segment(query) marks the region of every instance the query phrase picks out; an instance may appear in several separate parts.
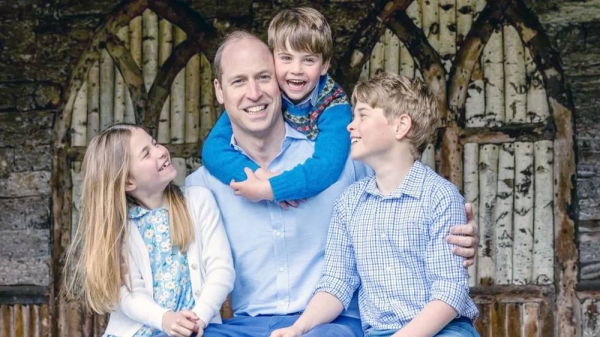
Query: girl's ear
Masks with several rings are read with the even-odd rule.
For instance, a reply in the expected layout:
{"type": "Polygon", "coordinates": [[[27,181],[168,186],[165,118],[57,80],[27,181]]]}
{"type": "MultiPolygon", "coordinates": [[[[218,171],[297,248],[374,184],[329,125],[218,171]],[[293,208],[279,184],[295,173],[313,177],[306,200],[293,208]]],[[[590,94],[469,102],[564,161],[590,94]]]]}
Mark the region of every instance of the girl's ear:
{"type": "Polygon", "coordinates": [[[407,134],[410,131],[412,123],[412,119],[407,114],[403,114],[396,118],[395,123],[396,123],[395,136],[396,139],[399,140],[403,139],[407,134]]]}
{"type": "Polygon", "coordinates": [[[131,192],[135,190],[136,189],[136,185],[134,181],[130,178],[128,177],[125,183],[125,192],[131,192]]]}

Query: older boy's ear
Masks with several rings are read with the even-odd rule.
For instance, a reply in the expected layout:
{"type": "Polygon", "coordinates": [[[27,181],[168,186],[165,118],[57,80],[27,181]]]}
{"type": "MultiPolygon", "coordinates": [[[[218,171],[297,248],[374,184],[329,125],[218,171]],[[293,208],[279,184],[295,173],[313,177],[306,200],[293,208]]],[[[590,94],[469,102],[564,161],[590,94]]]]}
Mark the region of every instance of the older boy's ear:
{"type": "Polygon", "coordinates": [[[395,133],[395,137],[398,141],[402,139],[407,135],[411,128],[412,123],[412,119],[407,114],[403,114],[398,117],[397,117],[395,121],[396,125],[395,133]]]}
{"type": "Polygon", "coordinates": [[[223,99],[223,95],[221,86],[218,79],[215,78],[213,82],[214,86],[215,93],[217,100],[220,103],[218,104],[223,104],[224,100],[223,99]]]}
{"type": "Polygon", "coordinates": [[[322,76],[327,74],[330,65],[330,61],[324,61],[322,67],[320,75],[322,76]]]}

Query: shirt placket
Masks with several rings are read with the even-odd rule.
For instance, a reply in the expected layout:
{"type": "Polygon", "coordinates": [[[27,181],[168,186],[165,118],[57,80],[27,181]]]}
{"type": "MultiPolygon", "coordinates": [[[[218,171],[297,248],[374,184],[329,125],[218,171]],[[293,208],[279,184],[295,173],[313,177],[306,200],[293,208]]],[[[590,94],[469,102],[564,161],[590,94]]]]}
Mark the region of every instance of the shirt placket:
{"type": "Polygon", "coordinates": [[[269,203],[268,205],[272,228],[272,236],[274,251],[276,274],[276,290],[277,306],[279,310],[285,312],[289,306],[290,297],[289,282],[289,263],[286,252],[286,242],[282,210],[277,203],[269,203]]]}

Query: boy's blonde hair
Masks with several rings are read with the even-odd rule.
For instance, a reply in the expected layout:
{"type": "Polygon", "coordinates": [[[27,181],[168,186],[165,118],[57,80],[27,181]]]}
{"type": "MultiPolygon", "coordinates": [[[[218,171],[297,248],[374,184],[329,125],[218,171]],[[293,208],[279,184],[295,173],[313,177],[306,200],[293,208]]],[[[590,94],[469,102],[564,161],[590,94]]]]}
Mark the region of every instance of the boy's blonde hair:
{"type": "MultiPolygon", "coordinates": [[[[108,128],[92,139],[87,149],[83,163],[83,179],[80,217],[72,242],[68,250],[64,269],[65,283],[65,295],[69,299],[83,302],[88,309],[100,314],[110,313],[119,303],[119,292],[121,285],[127,284],[124,275],[128,269],[128,219],[127,215],[128,199],[125,188],[130,166],[130,139],[133,130],[142,127],[128,124],[118,124],[108,128]]],[[[183,253],[194,239],[194,233],[192,221],[188,212],[184,196],[178,187],[170,183],[164,191],[168,206],[171,240],[172,246],[178,246],[183,253]]]]}
{"type": "Polygon", "coordinates": [[[405,138],[412,146],[411,153],[415,158],[420,158],[427,145],[433,140],[439,121],[439,114],[436,101],[423,82],[417,79],[413,79],[393,73],[383,72],[365,81],[360,82],[355,86],[351,101],[353,107],[358,102],[366,103],[372,108],[378,108],[382,109],[387,119],[391,121],[404,113],[411,118],[411,127],[405,138]]]}
{"type": "Polygon", "coordinates": [[[297,8],[281,10],[271,21],[268,29],[268,45],[273,50],[286,50],[286,42],[289,42],[290,47],[296,51],[307,52],[315,54],[322,54],[323,62],[326,63],[330,61],[333,54],[333,50],[332,31],[325,17],[318,11],[309,7],[299,7],[297,8]]]}

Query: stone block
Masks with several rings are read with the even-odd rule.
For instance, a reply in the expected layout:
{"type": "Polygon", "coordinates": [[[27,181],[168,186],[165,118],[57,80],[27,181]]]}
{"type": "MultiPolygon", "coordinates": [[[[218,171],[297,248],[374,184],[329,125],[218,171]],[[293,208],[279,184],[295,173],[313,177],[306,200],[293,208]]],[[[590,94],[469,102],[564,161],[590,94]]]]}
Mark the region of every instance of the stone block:
{"type": "Polygon", "coordinates": [[[45,195],[51,195],[50,182],[51,172],[47,171],[35,171],[33,172],[16,172],[10,173],[8,179],[0,179],[0,195],[3,197],[25,197],[45,195]]]}
{"type": "Polygon", "coordinates": [[[52,144],[52,128],[56,111],[49,111],[12,112],[4,112],[0,113],[0,147],[12,147],[18,150],[21,147],[27,145],[31,146],[48,145],[52,144]]]}
{"type": "Polygon", "coordinates": [[[50,230],[18,230],[16,231],[0,231],[0,257],[8,258],[19,257],[48,257],[50,254],[50,230]]]}
{"type": "Polygon", "coordinates": [[[31,285],[48,286],[50,278],[49,257],[43,258],[24,257],[14,258],[4,258],[0,257],[0,286],[9,285],[31,285]]]}
{"type": "Polygon", "coordinates": [[[0,179],[4,179],[8,178],[10,172],[12,172],[14,168],[14,149],[10,148],[0,148],[0,179]]]}
{"type": "Polygon", "coordinates": [[[38,196],[18,198],[4,198],[0,199],[0,208],[2,212],[0,216],[0,231],[34,229],[50,229],[51,216],[50,212],[51,208],[51,200],[49,195],[47,196],[38,196]]]}
{"type": "Polygon", "coordinates": [[[52,149],[51,145],[43,145],[33,146],[28,145],[21,147],[15,154],[14,172],[28,171],[50,171],[52,164],[52,149]]]}

